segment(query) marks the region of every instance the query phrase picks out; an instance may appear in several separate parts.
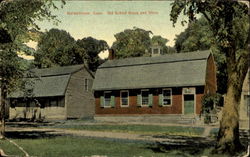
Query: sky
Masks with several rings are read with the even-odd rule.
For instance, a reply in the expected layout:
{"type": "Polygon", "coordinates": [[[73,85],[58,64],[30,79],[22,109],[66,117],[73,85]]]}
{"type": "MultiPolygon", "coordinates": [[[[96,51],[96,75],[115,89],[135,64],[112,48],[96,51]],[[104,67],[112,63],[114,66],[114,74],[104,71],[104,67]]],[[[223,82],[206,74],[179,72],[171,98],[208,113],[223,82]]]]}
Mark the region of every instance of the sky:
{"type": "MultiPolygon", "coordinates": [[[[52,21],[48,21],[36,22],[41,29],[41,31],[49,30],[52,28],[56,28],[65,30],[71,34],[71,36],[75,38],[75,40],[90,36],[100,40],[106,40],[110,47],[115,40],[114,34],[124,31],[126,29],[131,29],[134,27],[142,28],[143,29],[152,31],[153,35],[160,35],[163,37],[168,39],[170,41],[166,44],[173,47],[174,41],[176,35],[180,34],[187,26],[183,27],[179,22],[185,18],[182,16],[180,16],[177,24],[173,27],[172,21],[170,21],[170,16],[171,6],[170,4],[174,1],[120,1],[122,0],[114,1],[105,1],[66,1],[66,5],[61,8],[60,9],[61,3],[60,1],[55,1],[55,4],[60,8],[57,10],[53,10],[52,13],[57,16],[57,19],[61,21],[58,25],[54,25],[52,21]]],[[[107,52],[106,52],[99,55],[103,58],[107,57],[107,52]]],[[[35,47],[36,43],[32,42],[27,45],[35,47]]]]}

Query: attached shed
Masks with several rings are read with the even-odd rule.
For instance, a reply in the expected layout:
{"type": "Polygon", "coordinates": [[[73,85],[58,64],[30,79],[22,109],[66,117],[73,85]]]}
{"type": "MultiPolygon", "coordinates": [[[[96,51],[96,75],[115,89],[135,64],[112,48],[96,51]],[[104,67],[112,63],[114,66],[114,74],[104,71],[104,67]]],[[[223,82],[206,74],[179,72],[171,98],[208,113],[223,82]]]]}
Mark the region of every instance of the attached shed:
{"type": "Polygon", "coordinates": [[[140,57],[109,60],[102,64],[97,70],[93,86],[96,107],[95,108],[96,117],[107,116],[124,116],[159,115],[200,115],[202,107],[201,100],[203,95],[207,93],[215,93],[217,89],[216,82],[216,68],[213,56],[209,51],[197,51],[195,52],[170,54],[153,57],[140,57]]]}
{"type": "Polygon", "coordinates": [[[84,65],[73,65],[75,66],[56,67],[52,68],[40,69],[35,69],[31,70],[31,75],[24,78],[26,84],[24,89],[12,92],[8,95],[10,106],[10,119],[17,118],[35,118],[58,119],[65,119],[76,118],[93,117],[94,111],[94,97],[92,91],[92,87],[94,76],[84,65]]]}

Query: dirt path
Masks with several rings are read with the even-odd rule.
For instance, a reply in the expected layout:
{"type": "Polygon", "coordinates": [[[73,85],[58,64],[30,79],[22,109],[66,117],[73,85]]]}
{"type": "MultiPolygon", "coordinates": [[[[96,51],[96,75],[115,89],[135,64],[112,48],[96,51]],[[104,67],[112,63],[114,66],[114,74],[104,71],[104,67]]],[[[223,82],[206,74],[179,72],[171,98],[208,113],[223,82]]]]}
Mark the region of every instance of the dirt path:
{"type": "MultiPolygon", "coordinates": [[[[179,136],[163,135],[165,134],[159,135],[146,134],[134,133],[123,133],[117,132],[99,131],[79,130],[64,129],[56,128],[43,128],[27,127],[23,128],[17,127],[8,127],[6,130],[10,132],[32,134],[36,133],[38,138],[40,136],[45,137],[66,135],[84,137],[104,138],[113,139],[123,140],[130,141],[134,141],[150,143],[152,144],[161,143],[173,145],[186,145],[190,143],[193,143],[198,142],[197,145],[199,145],[199,142],[203,141],[208,142],[214,140],[206,137],[197,137],[179,136]]],[[[22,135],[20,135],[20,137],[25,137],[22,135]]]]}
{"type": "Polygon", "coordinates": [[[111,132],[103,131],[98,131],[80,130],[63,129],[55,128],[32,128],[34,127],[24,128],[9,127],[5,130],[9,131],[22,132],[46,132],[47,134],[66,135],[80,136],[87,137],[109,138],[118,139],[137,140],[148,141],[162,141],[167,139],[161,138],[156,138],[151,135],[147,134],[128,133],[111,132]]]}

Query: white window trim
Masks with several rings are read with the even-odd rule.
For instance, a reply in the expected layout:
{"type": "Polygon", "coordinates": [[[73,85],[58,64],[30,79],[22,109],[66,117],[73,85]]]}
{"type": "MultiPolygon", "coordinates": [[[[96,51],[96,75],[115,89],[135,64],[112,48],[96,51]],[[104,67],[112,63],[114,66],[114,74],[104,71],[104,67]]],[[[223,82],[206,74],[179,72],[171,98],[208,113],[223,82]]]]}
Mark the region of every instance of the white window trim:
{"type": "Polygon", "coordinates": [[[120,93],[120,106],[123,107],[129,107],[129,90],[121,90],[120,93]],[[128,94],[128,105],[122,105],[122,92],[127,92],[128,94]]]}
{"type": "Polygon", "coordinates": [[[148,103],[149,101],[149,89],[142,89],[141,92],[141,106],[144,107],[149,107],[149,104],[143,104],[142,101],[142,92],[144,91],[148,91],[148,103]]]}
{"type": "Polygon", "coordinates": [[[163,88],[162,91],[162,106],[167,107],[171,107],[173,103],[172,98],[172,88],[163,88]],[[164,105],[164,97],[163,90],[170,90],[171,92],[170,98],[171,100],[171,104],[169,105],[164,105]]]}
{"type": "MultiPolygon", "coordinates": [[[[106,106],[106,105],[105,102],[106,104],[105,97],[106,92],[107,93],[111,93],[111,91],[105,91],[104,94],[104,108],[111,108],[111,104],[108,105],[110,106],[106,106]]],[[[111,96],[113,95],[109,94],[111,95],[110,98],[110,104],[111,102],[111,96]]]]}

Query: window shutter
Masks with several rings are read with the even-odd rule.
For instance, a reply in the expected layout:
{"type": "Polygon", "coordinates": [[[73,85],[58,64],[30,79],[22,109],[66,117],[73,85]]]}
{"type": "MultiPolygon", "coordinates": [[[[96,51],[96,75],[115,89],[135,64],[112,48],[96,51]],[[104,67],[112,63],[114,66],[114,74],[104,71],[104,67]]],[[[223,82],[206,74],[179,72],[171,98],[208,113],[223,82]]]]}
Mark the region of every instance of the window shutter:
{"type": "Polygon", "coordinates": [[[111,102],[111,107],[115,107],[115,97],[113,96],[111,96],[111,100],[110,104],[111,102]]]}
{"type": "Polygon", "coordinates": [[[137,97],[137,106],[141,106],[141,100],[142,98],[141,94],[138,94],[137,97]]]}
{"type": "Polygon", "coordinates": [[[103,107],[104,107],[104,96],[101,96],[100,99],[100,106],[103,107]]]}
{"type": "Polygon", "coordinates": [[[163,94],[159,94],[159,106],[162,106],[163,104],[163,94]]]}
{"type": "Polygon", "coordinates": [[[153,94],[149,94],[149,104],[148,104],[151,108],[153,104],[153,94]]]}

